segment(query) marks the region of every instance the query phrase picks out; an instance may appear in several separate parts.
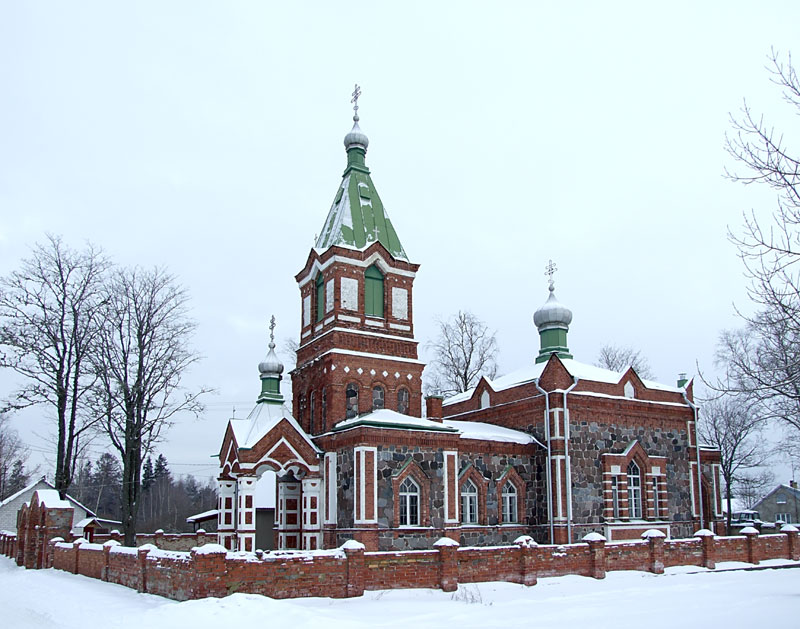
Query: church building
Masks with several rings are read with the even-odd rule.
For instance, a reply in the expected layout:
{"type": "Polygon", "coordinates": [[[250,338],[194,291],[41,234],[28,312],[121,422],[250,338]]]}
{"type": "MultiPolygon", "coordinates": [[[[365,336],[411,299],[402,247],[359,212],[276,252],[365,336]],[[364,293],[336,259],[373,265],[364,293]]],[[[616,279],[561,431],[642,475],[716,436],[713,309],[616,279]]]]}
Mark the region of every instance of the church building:
{"type": "Polygon", "coordinates": [[[256,550],[256,483],[264,473],[276,474],[276,547],[284,550],[333,548],[352,538],[365,544],[368,550],[425,549],[445,535],[465,545],[508,544],[525,533],[540,543],[572,543],[593,531],[611,540],[637,538],[644,530],[656,528],[673,537],[686,537],[701,528],[715,528],[721,518],[719,452],[698,444],[696,428],[698,410],[693,401],[692,383],[683,378],[674,387],[642,380],[632,368],[619,373],[580,363],[571,356],[567,339],[573,313],[557,300],[551,275],[548,298],[533,316],[540,338],[540,352],[522,369],[494,379],[481,379],[475,388],[445,400],[435,395],[423,399],[422,374],[413,322],[413,284],[420,265],[409,260],[373,182],[366,160],[369,139],[359,128],[357,94],[353,129],[344,137],[347,164],[323,228],[296,279],[300,291],[301,315],[296,367],[292,372],[292,409],[288,408],[279,389],[284,367],[276,356],[273,335],[266,358],[259,365],[261,393],[247,418],[229,420],[220,451],[218,541],[229,549],[256,550]]]}

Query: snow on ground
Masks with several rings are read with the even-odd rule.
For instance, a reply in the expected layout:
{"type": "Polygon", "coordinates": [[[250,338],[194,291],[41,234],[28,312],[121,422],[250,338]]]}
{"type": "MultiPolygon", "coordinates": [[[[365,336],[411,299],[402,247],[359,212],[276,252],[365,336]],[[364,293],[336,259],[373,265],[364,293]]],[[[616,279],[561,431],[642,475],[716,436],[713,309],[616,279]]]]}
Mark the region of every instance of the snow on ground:
{"type": "Polygon", "coordinates": [[[574,576],[541,579],[535,587],[495,582],[460,586],[455,594],[423,589],[370,592],[356,599],[331,599],[323,598],[276,600],[254,595],[238,594],[224,598],[178,603],[152,595],[141,594],[124,587],[54,570],[27,570],[17,567],[10,559],[0,556],[0,625],[5,628],[67,628],[182,629],[216,629],[252,623],[260,625],[302,627],[474,627],[509,626],[574,628],[633,627],[663,628],[713,626],[730,628],[762,626],[794,626],[800,612],[800,562],[772,561],[764,565],[794,565],[794,569],[719,571],[747,564],[720,564],[715,572],[685,567],[671,569],[659,576],[641,572],[610,572],[603,581],[574,576]]]}

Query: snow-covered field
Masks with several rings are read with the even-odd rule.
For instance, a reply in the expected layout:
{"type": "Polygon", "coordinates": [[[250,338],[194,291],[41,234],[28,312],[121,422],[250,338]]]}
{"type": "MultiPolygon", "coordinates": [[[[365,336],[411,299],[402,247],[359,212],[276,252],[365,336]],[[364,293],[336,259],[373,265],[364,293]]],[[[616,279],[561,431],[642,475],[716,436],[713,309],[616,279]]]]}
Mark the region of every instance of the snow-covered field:
{"type": "MultiPolygon", "coordinates": [[[[238,594],[225,598],[176,603],[153,595],[139,594],[127,588],[53,570],[26,570],[18,567],[9,559],[0,556],[0,626],[4,628],[79,628],[216,629],[235,626],[298,627],[484,627],[506,626],[575,628],[630,627],[666,628],[689,627],[749,628],[756,627],[795,627],[800,623],[800,562],[793,569],[719,572],[720,568],[740,567],[744,564],[721,564],[716,573],[695,568],[669,569],[665,575],[657,576],[640,572],[612,572],[602,581],[576,576],[542,579],[533,588],[498,582],[461,586],[455,594],[423,589],[370,592],[357,599],[311,599],[273,600],[262,596],[238,594]]],[[[792,562],[774,561],[764,565],[785,565],[792,562]]]]}

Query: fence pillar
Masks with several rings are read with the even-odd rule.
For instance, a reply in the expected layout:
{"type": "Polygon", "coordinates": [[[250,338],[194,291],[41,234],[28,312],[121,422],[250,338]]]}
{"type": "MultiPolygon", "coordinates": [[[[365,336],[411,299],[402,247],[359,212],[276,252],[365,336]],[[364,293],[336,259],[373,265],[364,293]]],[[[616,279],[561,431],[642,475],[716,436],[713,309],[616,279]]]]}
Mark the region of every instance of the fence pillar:
{"type": "Polygon", "coordinates": [[[365,545],[355,540],[349,540],[340,547],[344,550],[346,558],[346,582],[345,597],[355,597],[363,595],[365,588],[365,564],[364,557],[365,545]]]}
{"type": "Polygon", "coordinates": [[[110,552],[112,547],[116,546],[120,546],[120,543],[114,540],[107,540],[103,545],[103,567],[101,571],[101,580],[105,581],[109,581],[110,563],[110,552]]]}
{"type": "Polygon", "coordinates": [[[448,537],[443,537],[434,543],[434,547],[440,552],[439,556],[440,570],[439,574],[440,588],[445,592],[449,592],[456,591],[458,587],[458,566],[457,551],[459,546],[458,542],[448,537]]]}
{"type": "Polygon", "coordinates": [[[55,537],[50,539],[48,543],[45,568],[52,568],[54,564],[55,547],[57,543],[64,542],[64,538],[60,537],[55,537]]]}
{"type": "Polygon", "coordinates": [[[520,569],[521,583],[527,586],[534,586],[537,582],[536,559],[536,549],[537,545],[533,538],[526,535],[517,538],[514,542],[519,548],[520,562],[520,569]]]}
{"type": "Polygon", "coordinates": [[[715,569],[715,552],[716,548],[715,541],[715,535],[710,529],[701,529],[695,532],[694,536],[700,539],[701,543],[702,559],[702,566],[709,569],[715,569]]]}
{"type": "Polygon", "coordinates": [[[157,549],[153,544],[145,544],[137,548],[137,555],[139,578],[138,577],[137,590],[139,592],[147,592],[147,556],[150,550],[157,549]]]}
{"type": "Polygon", "coordinates": [[[207,543],[206,536],[206,530],[201,528],[196,531],[196,546],[202,546],[207,543]]]}
{"type": "Polygon", "coordinates": [[[788,553],[787,551],[788,558],[795,561],[800,560],[800,548],[798,548],[798,530],[795,526],[788,524],[782,526],[781,532],[787,535],[788,553]]]}
{"type": "Polygon", "coordinates": [[[753,527],[746,527],[741,530],[741,534],[745,536],[746,540],[747,563],[758,564],[760,560],[758,550],[758,539],[759,533],[757,529],[753,527]]]}
{"type": "Polygon", "coordinates": [[[208,597],[223,597],[227,595],[227,562],[226,557],[228,549],[218,544],[207,544],[202,547],[195,547],[191,549],[191,560],[193,564],[195,575],[195,581],[191,589],[187,594],[192,599],[196,599],[208,597]]]}
{"type": "Polygon", "coordinates": [[[590,533],[583,537],[584,542],[588,543],[591,560],[591,577],[598,579],[604,579],[606,574],[606,564],[605,549],[606,539],[603,535],[596,533],[590,533]]]}
{"type": "Polygon", "coordinates": [[[156,547],[157,548],[161,549],[165,548],[164,537],[164,529],[157,529],[154,534],[154,540],[153,542],[156,547]]]}
{"type": "Polygon", "coordinates": [[[651,529],[644,532],[641,537],[648,542],[649,555],[648,566],[648,570],[655,574],[662,574],[664,571],[664,540],[666,536],[663,531],[656,529],[651,529]]]}

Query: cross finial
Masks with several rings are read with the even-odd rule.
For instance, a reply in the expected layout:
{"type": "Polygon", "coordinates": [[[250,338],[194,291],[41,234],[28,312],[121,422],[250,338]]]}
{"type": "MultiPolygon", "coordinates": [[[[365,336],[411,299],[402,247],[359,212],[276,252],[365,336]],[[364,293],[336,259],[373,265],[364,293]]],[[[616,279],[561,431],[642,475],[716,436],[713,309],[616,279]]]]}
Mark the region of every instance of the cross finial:
{"type": "Polygon", "coordinates": [[[549,278],[549,287],[552,292],[554,287],[554,283],[553,276],[557,268],[556,264],[550,259],[546,267],[545,273],[549,278]]]}
{"type": "Polygon", "coordinates": [[[361,88],[356,84],[353,92],[351,101],[354,105],[353,110],[354,108],[354,119],[358,121],[358,112],[357,114],[359,108],[358,103],[358,99],[361,94],[361,88]]]}
{"type": "Polygon", "coordinates": [[[276,320],[274,315],[272,315],[269,327],[270,329],[270,342],[269,347],[273,350],[275,346],[274,341],[274,330],[276,326],[276,320]]]}

